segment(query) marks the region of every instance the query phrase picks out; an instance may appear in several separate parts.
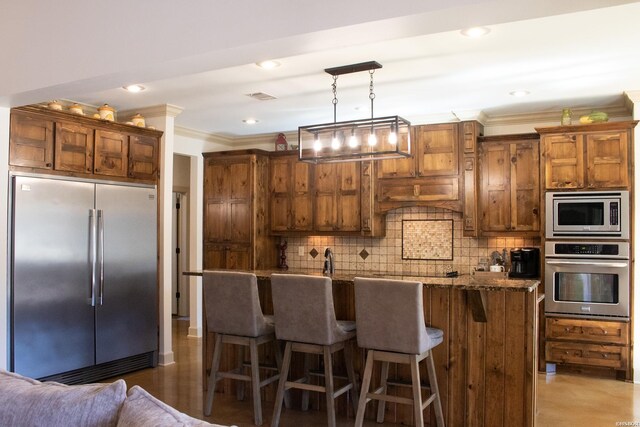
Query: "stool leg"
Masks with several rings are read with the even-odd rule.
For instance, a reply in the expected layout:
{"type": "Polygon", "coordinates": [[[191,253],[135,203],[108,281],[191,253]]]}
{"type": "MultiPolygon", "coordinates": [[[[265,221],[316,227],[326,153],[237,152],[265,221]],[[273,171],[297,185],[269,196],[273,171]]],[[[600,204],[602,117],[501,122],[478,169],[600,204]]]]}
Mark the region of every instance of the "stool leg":
{"type": "Polygon", "coordinates": [[[358,386],[353,366],[353,347],[354,343],[352,339],[349,342],[345,343],[344,354],[345,360],[345,364],[348,378],[352,386],[351,394],[354,413],[357,412],[358,400],[359,399],[358,386]]]}
{"type": "Polygon", "coordinates": [[[420,376],[418,356],[413,354],[410,358],[411,373],[412,381],[413,398],[413,402],[415,425],[421,427],[424,425],[424,420],[423,416],[422,403],[420,376]]]}
{"type": "Polygon", "coordinates": [[[211,368],[208,382],[207,399],[205,404],[205,408],[204,412],[205,416],[210,416],[212,411],[213,402],[217,380],[216,376],[218,371],[222,350],[222,334],[216,334],[216,338],[214,346],[214,351],[212,359],[212,364],[211,368]]]}
{"type": "Polygon", "coordinates": [[[325,388],[328,424],[329,427],[336,427],[335,416],[335,410],[334,387],[333,379],[332,358],[331,352],[329,346],[324,346],[323,352],[324,358],[325,382],[325,388]]]}
{"type": "MultiPolygon", "coordinates": [[[[237,368],[241,374],[243,373],[244,367],[244,346],[238,344],[237,349],[237,368]]],[[[244,381],[236,381],[236,394],[237,400],[241,401],[244,400],[245,392],[244,381]]]]}
{"type": "Polygon", "coordinates": [[[373,350],[368,350],[366,362],[363,377],[358,406],[356,416],[355,427],[362,427],[365,413],[365,409],[367,401],[367,392],[368,394],[371,379],[373,366],[373,357],[374,355],[373,350]]]}
{"type": "MultiPolygon", "coordinates": [[[[278,369],[279,375],[282,375],[282,355],[280,345],[278,339],[273,341],[275,347],[274,351],[276,363],[278,369]]],[[[285,408],[289,409],[291,406],[290,398],[290,394],[287,389],[284,394],[284,402],[285,408]]]]}
{"type": "MultiPolygon", "coordinates": [[[[381,394],[387,394],[387,383],[389,367],[389,362],[383,360],[381,370],[381,385],[382,389],[381,394]]],[[[384,420],[386,401],[381,399],[378,403],[377,422],[383,424],[384,420]]]]}
{"type": "Polygon", "coordinates": [[[444,427],[444,419],[437,379],[434,362],[432,349],[430,350],[427,359],[427,368],[429,380],[430,391],[436,395],[435,399],[433,403],[436,417],[437,427],[444,427]]]}
{"type": "Polygon", "coordinates": [[[252,395],[253,399],[254,419],[255,425],[260,426],[262,423],[262,413],[260,389],[260,384],[259,363],[257,343],[256,339],[251,339],[250,343],[251,375],[252,395]]]}
{"type": "MultiPolygon", "coordinates": [[[[308,353],[304,353],[304,377],[307,384],[311,382],[310,372],[311,359],[312,355],[308,353]]],[[[301,407],[302,411],[307,411],[309,407],[309,390],[303,390],[302,393],[301,407]]]]}
{"type": "Polygon", "coordinates": [[[282,367],[278,384],[278,387],[275,400],[271,426],[274,427],[278,427],[281,413],[286,384],[289,372],[290,363],[291,359],[291,342],[286,342],[285,350],[282,367]]]}

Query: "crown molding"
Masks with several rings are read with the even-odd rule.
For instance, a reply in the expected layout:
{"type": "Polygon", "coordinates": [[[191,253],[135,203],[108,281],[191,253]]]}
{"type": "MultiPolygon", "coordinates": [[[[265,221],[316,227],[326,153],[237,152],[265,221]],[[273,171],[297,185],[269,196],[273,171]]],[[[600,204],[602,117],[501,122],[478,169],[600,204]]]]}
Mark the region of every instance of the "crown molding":
{"type": "Polygon", "coordinates": [[[234,138],[218,134],[214,134],[200,131],[180,126],[174,126],[174,134],[185,137],[228,146],[234,146],[234,138]]]}
{"type": "Polygon", "coordinates": [[[625,104],[630,111],[634,111],[634,104],[640,104],[640,90],[636,90],[632,91],[628,91],[624,92],[624,100],[625,104]]]}
{"type": "Polygon", "coordinates": [[[158,117],[176,117],[184,111],[184,108],[175,105],[169,104],[163,104],[159,105],[127,110],[123,110],[118,112],[121,117],[127,117],[132,116],[138,113],[142,115],[147,118],[158,117]]]}
{"type": "MultiPolygon", "coordinates": [[[[175,134],[186,137],[219,144],[231,147],[232,148],[238,148],[250,146],[265,145],[269,144],[274,145],[276,137],[279,133],[260,134],[244,136],[231,136],[209,133],[178,126],[175,126],[175,134]]],[[[297,132],[283,132],[288,141],[297,141],[297,132]]]]}

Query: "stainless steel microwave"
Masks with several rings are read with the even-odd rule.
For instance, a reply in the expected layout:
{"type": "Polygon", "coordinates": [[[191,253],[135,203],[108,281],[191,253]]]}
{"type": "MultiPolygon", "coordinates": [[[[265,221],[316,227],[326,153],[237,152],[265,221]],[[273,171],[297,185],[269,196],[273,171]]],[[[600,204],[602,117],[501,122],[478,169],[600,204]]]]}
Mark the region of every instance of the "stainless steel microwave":
{"type": "Polygon", "coordinates": [[[613,239],[629,239],[629,191],[611,191],[599,192],[546,192],[546,239],[566,238],[613,239]]]}

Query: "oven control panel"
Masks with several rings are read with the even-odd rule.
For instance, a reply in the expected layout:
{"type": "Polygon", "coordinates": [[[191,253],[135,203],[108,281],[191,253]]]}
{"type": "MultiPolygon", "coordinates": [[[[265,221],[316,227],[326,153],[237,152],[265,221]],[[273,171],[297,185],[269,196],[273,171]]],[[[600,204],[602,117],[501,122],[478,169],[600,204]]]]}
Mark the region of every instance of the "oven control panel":
{"type": "Polygon", "coordinates": [[[548,241],[545,242],[545,257],[596,258],[604,258],[629,259],[629,242],[592,242],[560,241],[548,241]]]}

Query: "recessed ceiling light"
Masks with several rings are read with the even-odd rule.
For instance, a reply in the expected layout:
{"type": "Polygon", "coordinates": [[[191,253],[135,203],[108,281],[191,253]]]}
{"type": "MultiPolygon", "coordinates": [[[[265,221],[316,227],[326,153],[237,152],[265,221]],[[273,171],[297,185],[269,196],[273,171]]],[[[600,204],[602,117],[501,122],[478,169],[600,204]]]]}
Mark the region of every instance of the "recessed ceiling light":
{"type": "Polygon", "coordinates": [[[267,60],[256,63],[260,68],[267,69],[267,70],[276,68],[280,66],[281,65],[279,62],[271,60],[267,60]]]}
{"type": "Polygon", "coordinates": [[[244,119],[243,122],[249,125],[251,125],[255,124],[259,122],[257,119],[249,118],[248,119],[244,119]]]}
{"type": "Polygon", "coordinates": [[[513,96],[520,97],[526,96],[530,94],[530,92],[526,90],[515,90],[508,93],[513,96]]]}
{"type": "Polygon", "coordinates": [[[476,38],[481,37],[488,34],[491,30],[489,28],[483,27],[473,27],[462,30],[461,33],[462,35],[472,38],[476,38]]]}
{"type": "Polygon", "coordinates": [[[134,84],[126,86],[122,87],[129,92],[133,93],[137,93],[142,91],[145,90],[145,87],[141,85],[137,84],[134,84]]]}

